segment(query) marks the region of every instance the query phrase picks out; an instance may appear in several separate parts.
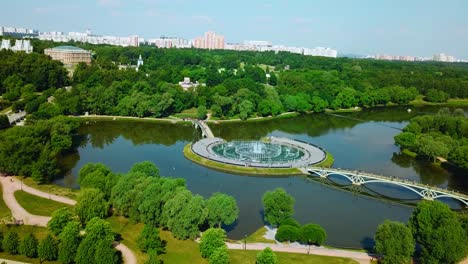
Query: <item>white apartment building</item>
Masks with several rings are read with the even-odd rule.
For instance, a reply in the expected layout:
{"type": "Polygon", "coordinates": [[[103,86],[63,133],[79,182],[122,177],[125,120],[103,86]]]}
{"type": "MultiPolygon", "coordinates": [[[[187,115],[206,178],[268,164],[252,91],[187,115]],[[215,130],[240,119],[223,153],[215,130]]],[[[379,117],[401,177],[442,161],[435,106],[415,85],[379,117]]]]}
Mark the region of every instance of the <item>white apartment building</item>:
{"type": "Polygon", "coordinates": [[[0,50],[6,49],[7,50],[11,50],[16,52],[19,51],[23,51],[27,53],[31,53],[33,51],[33,47],[30,43],[30,40],[16,40],[14,46],[11,46],[11,41],[9,40],[3,39],[0,48],[0,50]]]}
{"type": "Polygon", "coordinates": [[[147,43],[150,45],[154,45],[158,47],[159,48],[191,48],[193,43],[189,40],[181,38],[173,37],[168,37],[162,36],[159,38],[148,39],[147,43]]]}
{"type": "Polygon", "coordinates": [[[451,56],[444,53],[439,53],[441,54],[437,54],[433,55],[433,59],[434,61],[447,62],[455,62],[458,60],[453,56],[451,56]]]}

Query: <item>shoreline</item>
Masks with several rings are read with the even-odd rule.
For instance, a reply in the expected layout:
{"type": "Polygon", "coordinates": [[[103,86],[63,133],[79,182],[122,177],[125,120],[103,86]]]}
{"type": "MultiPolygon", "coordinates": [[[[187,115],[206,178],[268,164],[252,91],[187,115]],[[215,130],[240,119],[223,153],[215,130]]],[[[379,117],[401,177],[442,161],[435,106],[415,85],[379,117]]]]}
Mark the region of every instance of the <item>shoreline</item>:
{"type": "MultiPolygon", "coordinates": [[[[397,107],[411,106],[415,107],[432,106],[449,107],[468,106],[468,99],[450,99],[444,103],[438,103],[428,102],[421,100],[414,100],[405,105],[390,104],[384,105],[377,105],[370,107],[356,107],[345,109],[332,110],[327,108],[322,112],[317,112],[309,111],[304,113],[296,112],[285,112],[276,116],[254,117],[243,120],[238,118],[232,119],[211,119],[203,120],[207,123],[220,124],[225,123],[248,122],[266,121],[278,119],[295,117],[303,114],[324,113],[339,113],[358,112],[374,108],[397,107]]],[[[159,122],[176,124],[179,123],[188,124],[192,122],[181,118],[173,117],[156,118],[152,117],[143,117],[143,118],[131,116],[94,115],[81,115],[75,116],[69,115],[72,117],[81,119],[96,120],[114,121],[127,120],[149,122],[159,122]]]]}

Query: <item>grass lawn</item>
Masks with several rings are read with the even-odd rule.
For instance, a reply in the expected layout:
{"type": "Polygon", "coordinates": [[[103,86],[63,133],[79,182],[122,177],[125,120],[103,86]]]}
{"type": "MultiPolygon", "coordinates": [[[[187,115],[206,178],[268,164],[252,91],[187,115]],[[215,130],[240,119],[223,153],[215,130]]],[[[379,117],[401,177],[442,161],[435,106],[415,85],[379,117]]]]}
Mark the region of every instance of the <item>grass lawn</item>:
{"type": "MultiPolygon", "coordinates": [[[[5,233],[13,231],[18,233],[20,239],[24,237],[27,233],[32,233],[40,240],[46,237],[48,233],[47,229],[45,227],[31,226],[26,225],[16,226],[12,226],[0,225],[0,232],[5,233]]],[[[5,259],[23,262],[30,263],[35,263],[33,264],[40,263],[38,259],[34,259],[19,255],[10,255],[4,252],[0,252],[0,259],[5,259]]],[[[49,263],[60,263],[58,262],[49,262],[41,262],[46,264],[49,263]]]]}
{"type": "Polygon", "coordinates": [[[312,166],[320,167],[324,167],[328,168],[332,167],[332,166],[334,162],[334,158],[332,154],[330,152],[326,151],[326,159],[321,162],[317,164],[316,164],[312,166]]]}
{"type": "Polygon", "coordinates": [[[122,240],[120,241],[133,251],[136,256],[138,263],[143,263],[147,260],[147,255],[139,250],[137,244],[137,240],[144,226],[142,223],[134,224],[131,223],[128,218],[123,217],[119,216],[113,216],[105,220],[109,222],[113,230],[117,233],[121,235],[122,240]]]}
{"type": "Polygon", "coordinates": [[[166,249],[166,254],[161,255],[160,258],[166,263],[178,263],[185,264],[183,263],[198,264],[207,264],[208,262],[204,259],[201,256],[198,245],[195,241],[189,240],[179,240],[173,237],[171,232],[162,230],[161,229],[160,234],[161,239],[167,242],[166,249]]]}
{"type": "Polygon", "coordinates": [[[278,176],[293,175],[300,175],[303,173],[297,168],[278,168],[274,169],[268,168],[258,168],[246,167],[231,165],[226,164],[209,160],[201,157],[195,154],[191,149],[191,143],[185,146],[183,151],[186,158],[198,164],[217,170],[221,171],[241,174],[254,175],[278,176]]]}
{"type": "MultiPolygon", "coordinates": [[[[318,263],[323,264],[354,264],[358,262],[350,259],[324,256],[312,255],[278,252],[274,252],[278,258],[278,262],[282,264],[291,264],[295,263],[310,264],[314,264],[318,263]]],[[[230,259],[230,263],[235,264],[255,264],[256,256],[259,251],[241,250],[229,250],[230,259]]]]}
{"type": "Polygon", "coordinates": [[[44,198],[33,195],[20,190],[14,193],[14,195],[20,205],[28,212],[35,215],[47,216],[51,216],[54,211],[64,207],[73,208],[73,206],[44,198]]]}
{"type": "Polygon", "coordinates": [[[11,216],[11,214],[10,210],[6,205],[2,197],[3,197],[2,189],[2,185],[0,185],[0,219],[1,219],[5,217],[11,216]]]}
{"type": "Polygon", "coordinates": [[[248,243],[252,243],[256,242],[263,243],[274,243],[274,240],[271,240],[264,238],[264,236],[267,231],[267,229],[263,226],[257,230],[253,233],[249,235],[246,239],[248,243]]]}
{"type": "Polygon", "coordinates": [[[33,188],[40,190],[44,192],[49,193],[60,196],[64,196],[73,199],[77,200],[76,199],[79,193],[79,190],[68,188],[63,187],[53,184],[39,184],[36,182],[31,178],[15,177],[19,180],[22,180],[24,184],[25,184],[30,187],[33,188]]]}
{"type": "Polygon", "coordinates": [[[197,108],[193,107],[195,108],[187,109],[183,110],[182,112],[171,115],[172,117],[181,118],[198,118],[197,112],[197,108]]]}

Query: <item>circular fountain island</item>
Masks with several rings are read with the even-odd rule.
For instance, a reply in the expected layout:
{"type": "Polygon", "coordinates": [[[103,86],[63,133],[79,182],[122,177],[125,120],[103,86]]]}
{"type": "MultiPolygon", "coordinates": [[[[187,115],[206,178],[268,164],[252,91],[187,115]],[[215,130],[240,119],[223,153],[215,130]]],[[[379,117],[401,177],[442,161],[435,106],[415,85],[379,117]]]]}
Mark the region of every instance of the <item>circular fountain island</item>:
{"type": "Polygon", "coordinates": [[[302,173],[304,168],[314,165],[321,165],[329,158],[326,151],[319,147],[305,142],[284,138],[270,137],[255,141],[226,141],[220,138],[212,137],[210,138],[205,138],[185,147],[184,152],[185,157],[199,164],[213,169],[243,174],[278,175],[296,175],[302,173]]]}

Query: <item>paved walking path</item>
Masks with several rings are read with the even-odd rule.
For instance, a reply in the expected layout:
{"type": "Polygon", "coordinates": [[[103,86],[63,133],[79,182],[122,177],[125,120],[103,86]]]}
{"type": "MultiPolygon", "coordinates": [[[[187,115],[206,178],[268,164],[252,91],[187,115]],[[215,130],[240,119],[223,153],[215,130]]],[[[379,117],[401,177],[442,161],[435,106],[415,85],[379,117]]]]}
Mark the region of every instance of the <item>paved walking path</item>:
{"type": "MultiPolygon", "coordinates": [[[[47,193],[30,187],[20,182],[12,177],[0,177],[0,182],[3,186],[3,199],[5,203],[10,209],[13,217],[18,220],[23,220],[24,225],[33,225],[46,227],[48,222],[52,217],[41,216],[30,214],[18,203],[14,195],[14,191],[22,190],[28,193],[48,199],[67,204],[75,205],[77,201],[65,197],[54,195],[50,195],[47,193]]],[[[124,263],[129,264],[137,264],[136,258],[132,251],[128,247],[121,243],[119,243],[115,248],[121,252],[123,257],[124,263]]]]}
{"type": "MultiPolygon", "coordinates": [[[[369,264],[371,260],[376,259],[375,256],[370,255],[367,253],[362,252],[345,250],[324,248],[322,247],[310,246],[310,254],[317,255],[348,258],[352,259],[356,261],[361,264],[369,264]]],[[[295,246],[282,244],[264,243],[246,243],[246,250],[257,250],[259,251],[269,247],[275,252],[284,252],[304,254],[308,254],[308,247],[303,245],[299,246],[295,246]]],[[[226,244],[229,249],[244,250],[244,244],[240,243],[227,243],[226,244]]]]}
{"type": "MultiPolygon", "coordinates": [[[[13,193],[21,189],[21,186],[18,186],[12,177],[0,177],[0,181],[3,186],[3,199],[6,205],[10,208],[12,216],[13,217],[18,220],[23,220],[24,225],[47,226],[48,221],[52,218],[44,216],[33,215],[27,212],[17,201],[13,193]]],[[[23,190],[26,191],[24,187],[23,190]]]]}

